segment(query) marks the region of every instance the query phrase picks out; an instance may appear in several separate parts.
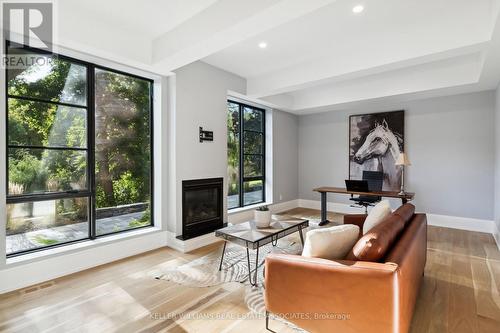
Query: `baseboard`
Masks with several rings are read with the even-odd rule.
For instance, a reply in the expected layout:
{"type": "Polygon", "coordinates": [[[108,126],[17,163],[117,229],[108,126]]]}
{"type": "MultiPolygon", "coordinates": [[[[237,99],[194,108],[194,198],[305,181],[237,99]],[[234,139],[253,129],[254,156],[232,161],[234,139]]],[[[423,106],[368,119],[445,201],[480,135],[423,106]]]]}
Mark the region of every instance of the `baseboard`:
{"type": "MultiPolygon", "coordinates": [[[[427,214],[427,220],[429,225],[463,230],[488,233],[494,235],[498,246],[500,243],[499,239],[500,237],[496,225],[493,220],[460,217],[435,214],[427,214]]],[[[351,207],[351,206],[347,204],[327,202],[327,211],[336,212],[344,214],[349,214],[364,213],[364,208],[351,207]]],[[[299,207],[315,209],[320,209],[321,206],[320,201],[315,200],[299,199],[299,207]]]]}
{"type": "Polygon", "coordinates": [[[172,248],[180,252],[185,253],[190,252],[194,250],[214,243],[222,239],[215,237],[214,233],[207,234],[190,239],[186,240],[181,240],[177,238],[175,233],[171,232],[167,232],[167,246],[172,248]]]}
{"type": "MultiPolygon", "coordinates": [[[[220,238],[215,237],[213,233],[197,237],[184,241],[176,238],[176,234],[172,232],[168,232],[167,241],[168,246],[183,253],[186,253],[205,246],[212,244],[221,240],[220,238]]],[[[253,219],[254,213],[254,209],[249,209],[247,210],[231,214],[228,217],[228,222],[232,224],[236,224],[253,219]]],[[[298,199],[269,205],[269,208],[272,213],[277,213],[298,207],[298,199]]]]}
{"type": "Polygon", "coordinates": [[[500,232],[499,225],[495,223],[494,225],[495,229],[495,231],[493,235],[496,242],[497,246],[500,252],[500,232]]]}
{"type": "Polygon", "coordinates": [[[489,233],[494,235],[496,227],[494,221],[490,220],[471,218],[452,216],[443,215],[435,214],[427,214],[427,220],[429,225],[456,229],[469,231],[489,233]]]}

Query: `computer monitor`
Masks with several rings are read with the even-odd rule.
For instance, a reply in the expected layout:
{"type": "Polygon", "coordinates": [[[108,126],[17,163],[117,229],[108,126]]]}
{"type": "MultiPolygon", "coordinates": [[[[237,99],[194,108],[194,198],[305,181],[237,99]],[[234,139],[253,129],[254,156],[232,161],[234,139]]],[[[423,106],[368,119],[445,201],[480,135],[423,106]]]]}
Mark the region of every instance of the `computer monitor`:
{"type": "Polygon", "coordinates": [[[362,178],[368,182],[368,188],[370,192],[378,192],[382,190],[383,186],[383,179],[384,177],[383,172],[379,171],[368,171],[364,170],[362,178]]]}

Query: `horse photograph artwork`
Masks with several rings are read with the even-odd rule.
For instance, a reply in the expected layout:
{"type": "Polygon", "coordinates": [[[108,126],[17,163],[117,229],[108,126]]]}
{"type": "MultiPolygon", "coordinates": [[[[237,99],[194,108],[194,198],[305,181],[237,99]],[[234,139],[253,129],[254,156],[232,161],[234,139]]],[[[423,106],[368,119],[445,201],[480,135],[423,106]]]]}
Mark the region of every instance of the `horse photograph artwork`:
{"type": "Polygon", "coordinates": [[[401,184],[401,169],[394,164],[400,153],[404,152],[404,111],[387,112],[349,116],[349,179],[362,179],[363,171],[382,171],[384,176],[383,187],[383,191],[399,191],[401,184]]]}

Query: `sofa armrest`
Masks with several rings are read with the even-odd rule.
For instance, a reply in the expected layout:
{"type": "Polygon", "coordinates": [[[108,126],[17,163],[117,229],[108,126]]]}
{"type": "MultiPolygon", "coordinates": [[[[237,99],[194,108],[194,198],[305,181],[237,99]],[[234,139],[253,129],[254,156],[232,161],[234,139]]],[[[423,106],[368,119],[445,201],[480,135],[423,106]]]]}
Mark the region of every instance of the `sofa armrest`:
{"type": "Polygon", "coordinates": [[[283,255],[273,254],[266,257],[265,270],[265,293],[266,307],[268,311],[284,318],[311,332],[397,332],[397,323],[394,319],[397,315],[397,265],[370,262],[334,261],[316,258],[310,258],[294,255],[283,255]]]}

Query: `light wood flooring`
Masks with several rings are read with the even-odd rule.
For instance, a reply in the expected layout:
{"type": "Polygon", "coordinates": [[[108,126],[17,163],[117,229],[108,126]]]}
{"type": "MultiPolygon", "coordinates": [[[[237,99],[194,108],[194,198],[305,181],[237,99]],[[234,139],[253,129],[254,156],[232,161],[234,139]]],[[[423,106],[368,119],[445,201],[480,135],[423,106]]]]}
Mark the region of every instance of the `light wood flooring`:
{"type": "MultiPolygon", "coordinates": [[[[167,247],[101,266],[18,291],[0,295],[0,332],[204,332],[266,332],[263,318],[243,318],[248,312],[244,299],[244,289],[242,285],[234,284],[205,288],[191,288],[152,278],[152,272],[187,262],[212,251],[219,251],[221,244],[215,244],[184,255],[167,247]],[[205,319],[224,313],[224,319],[205,319]],[[170,318],[169,314],[192,316],[170,318]]],[[[500,332],[500,254],[491,235],[429,226],[428,235],[428,257],[424,282],[421,288],[410,332],[500,332]]],[[[295,209],[286,213],[299,217],[319,218],[319,211],[307,209],[295,209]]],[[[277,332],[294,332],[279,321],[271,321],[272,328],[277,332]]],[[[339,222],[343,219],[341,215],[331,213],[329,219],[339,222]]]]}

